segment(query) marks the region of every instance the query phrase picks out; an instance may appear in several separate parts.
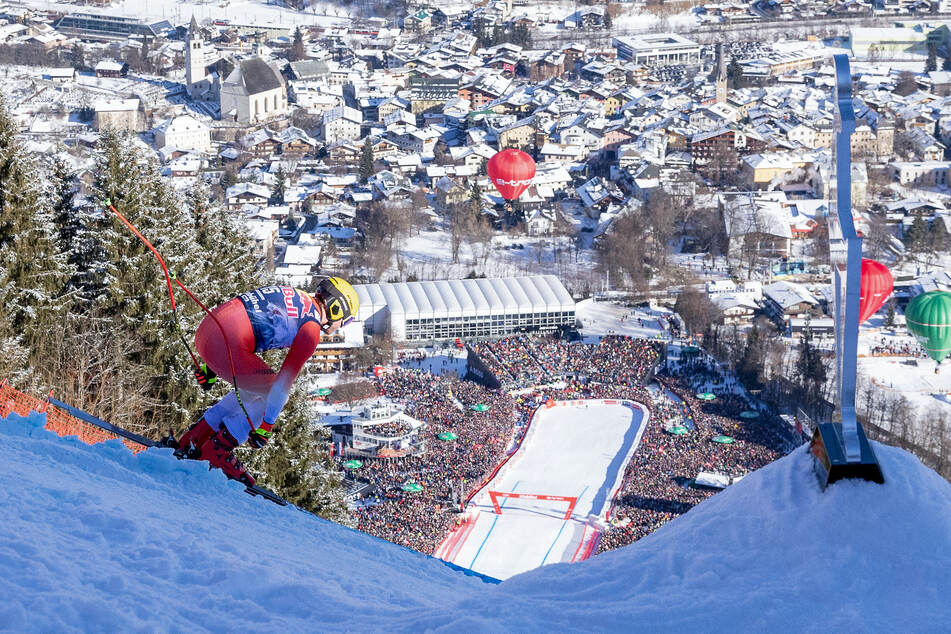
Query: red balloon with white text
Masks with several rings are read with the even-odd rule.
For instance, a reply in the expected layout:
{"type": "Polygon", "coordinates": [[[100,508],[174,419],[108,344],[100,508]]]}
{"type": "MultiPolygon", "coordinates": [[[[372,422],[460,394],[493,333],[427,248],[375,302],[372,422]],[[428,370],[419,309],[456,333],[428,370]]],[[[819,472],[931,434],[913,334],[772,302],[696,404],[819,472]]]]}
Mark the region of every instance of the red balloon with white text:
{"type": "Polygon", "coordinates": [[[892,292],[894,281],[892,275],[885,265],[872,259],[863,258],[861,269],[860,304],[859,323],[864,322],[881,308],[892,292]]]}
{"type": "Polygon", "coordinates": [[[535,161],[526,153],[518,149],[508,148],[495,154],[488,162],[487,168],[490,179],[503,198],[508,201],[512,201],[516,199],[530,186],[536,171],[535,161]]]}

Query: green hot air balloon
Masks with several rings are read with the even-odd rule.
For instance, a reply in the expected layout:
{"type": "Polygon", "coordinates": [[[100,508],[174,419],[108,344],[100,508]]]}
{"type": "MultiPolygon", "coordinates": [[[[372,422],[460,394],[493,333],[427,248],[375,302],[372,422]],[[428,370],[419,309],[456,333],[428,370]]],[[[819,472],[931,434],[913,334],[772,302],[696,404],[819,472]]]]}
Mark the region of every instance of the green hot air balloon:
{"type": "Polygon", "coordinates": [[[905,312],[907,328],[917,339],[924,348],[930,357],[940,364],[951,352],[951,292],[940,290],[935,290],[918,295],[910,301],[905,312]]]}

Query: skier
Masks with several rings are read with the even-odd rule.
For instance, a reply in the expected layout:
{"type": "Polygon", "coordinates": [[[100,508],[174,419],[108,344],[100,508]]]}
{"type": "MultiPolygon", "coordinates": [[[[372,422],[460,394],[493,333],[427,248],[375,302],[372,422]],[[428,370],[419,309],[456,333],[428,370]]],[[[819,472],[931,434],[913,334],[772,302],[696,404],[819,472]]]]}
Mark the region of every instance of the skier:
{"type": "Polygon", "coordinates": [[[194,374],[206,390],[218,375],[227,379],[233,375],[236,388],[214,405],[176,442],[170,438],[178,456],[203,460],[220,469],[229,477],[253,487],[255,480],[233,454],[234,449],[245,442],[257,450],[268,443],[277,417],[287,400],[291,385],[318,345],[322,332],[329,335],[351,321],[358,310],[359,300],[353,287],[340,277],[329,277],[320,281],[314,295],[286,286],[267,286],[245,293],[218,306],[202,321],[195,335],[195,346],[206,364],[194,374]],[[279,372],[275,373],[256,353],[279,348],[290,348],[279,372]]]}

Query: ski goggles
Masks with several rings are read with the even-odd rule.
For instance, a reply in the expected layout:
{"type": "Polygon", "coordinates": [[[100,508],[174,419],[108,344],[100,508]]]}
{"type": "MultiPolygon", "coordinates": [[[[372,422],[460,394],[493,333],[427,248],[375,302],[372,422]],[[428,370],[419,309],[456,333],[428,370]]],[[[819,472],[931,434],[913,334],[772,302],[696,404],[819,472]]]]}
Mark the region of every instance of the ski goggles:
{"type": "Polygon", "coordinates": [[[330,317],[327,323],[321,325],[322,331],[327,332],[335,323],[339,321],[341,328],[351,323],[355,319],[352,315],[347,317],[344,319],[334,319],[331,312],[330,317]]]}

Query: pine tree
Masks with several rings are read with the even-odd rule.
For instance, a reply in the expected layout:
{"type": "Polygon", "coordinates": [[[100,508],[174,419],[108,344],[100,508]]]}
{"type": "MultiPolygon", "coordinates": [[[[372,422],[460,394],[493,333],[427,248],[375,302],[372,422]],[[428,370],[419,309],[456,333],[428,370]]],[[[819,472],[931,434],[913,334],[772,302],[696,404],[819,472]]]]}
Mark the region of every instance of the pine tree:
{"type": "Polygon", "coordinates": [[[765,364],[765,339],[755,323],[748,333],[742,357],[737,367],[737,375],[747,388],[756,389],[761,388],[765,364]]]}
{"type": "Polygon", "coordinates": [[[928,233],[928,226],[922,215],[916,214],[910,227],[904,237],[904,244],[913,252],[920,252],[927,239],[928,233]]]}
{"type": "Polygon", "coordinates": [[[366,184],[375,172],[375,158],[373,148],[370,137],[365,138],[361,154],[359,169],[359,176],[361,184],[366,184]]]}
{"type": "Polygon", "coordinates": [[[822,414],[822,408],[821,404],[827,376],[827,371],[821,355],[821,351],[814,346],[811,329],[807,323],[800,340],[800,353],[796,363],[796,375],[803,397],[804,409],[818,416],[822,414]]]}
{"type": "Polygon", "coordinates": [[[149,39],[147,37],[143,39],[140,49],[140,58],[141,70],[148,72],[152,72],[152,61],[149,56],[151,52],[149,39]]]}
{"type": "Polygon", "coordinates": [[[944,71],[951,71],[951,48],[949,48],[947,55],[943,58],[941,70],[944,71]]]}
{"type": "Polygon", "coordinates": [[[238,182],[237,177],[235,170],[230,168],[231,167],[226,167],[223,171],[221,178],[219,182],[220,186],[225,190],[232,186],[238,182]]]}
{"type": "MultiPolygon", "coordinates": [[[[154,433],[179,423],[197,401],[197,388],[193,388],[187,353],[182,350],[181,334],[173,317],[167,282],[156,257],[107,207],[100,223],[100,233],[106,253],[102,277],[105,293],[90,309],[90,314],[107,319],[136,345],[125,355],[129,368],[122,387],[142,396],[118,407],[128,409],[112,412],[113,418],[132,418],[141,432],[154,433]]],[[[106,130],[101,136],[97,165],[96,190],[102,200],[108,199],[163,256],[169,271],[189,281],[198,269],[194,259],[197,249],[189,236],[193,229],[189,218],[169,186],[160,176],[156,164],[140,155],[129,135],[106,130]]],[[[180,302],[180,322],[200,310],[190,302],[180,302]]]]}
{"type": "Polygon", "coordinates": [[[300,26],[297,26],[295,30],[291,47],[288,53],[288,57],[289,61],[294,62],[302,60],[306,58],[306,52],[303,37],[303,32],[300,26]]]}
{"type": "Polygon", "coordinates": [[[470,188],[470,202],[477,210],[481,210],[482,202],[482,192],[481,187],[477,181],[474,179],[470,188]]]}
{"type": "Polygon", "coordinates": [[[287,176],[282,166],[279,165],[277,170],[275,173],[275,185],[271,197],[271,203],[275,205],[283,205],[287,186],[287,176]]]}
{"type": "Polygon", "coordinates": [[[888,305],[884,323],[885,326],[891,328],[895,326],[896,306],[894,298],[893,298],[888,301],[888,305]]]}
{"type": "Polygon", "coordinates": [[[935,44],[928,44],[928,53],[925,66],[925,73],[936,71],[937,69],[937,53],[935,44]]]}
{"type": "Polygon", "coordinates": [[[741,87],[743,78],[743,69],[736,57],[732,57],[730,62],[727,67],[727,77],[730,88],[736,88],[741,87]]]}
{"type": "Polygon", "coordinates": [[[942,253],[947,251],[948,243],[950,237],[944,223],[940,217],[935,217],[932,221],[929,228],[927,239],[927,248],[930,253],[942,253]]]}
{"type": "Polygon", "coordinates": [[[195,230],[194,239],[201,255],[199,268],[205,272],[206,287],[198,287],[202,297],[214,305],[250,289],[274,282],[255,254],[255,245],[243,216],[229,213],[220,206],[211,202],[207,187],[199,181],[188,192],[186,205],[189,210],[195,230]]]}
{"type": "Polygon", "coordinates": [[[67,161],[59,156],[53,156],[49,168],[48,182],[51,189],[50,197],[52,220],[56,228],[58,251],[66,258],[67,268],[63,271],[67,281],[59,295],[65,295],[73,290],[70,283],[77,275],[76,264],[73,260],[73,254],[80,252],[80,243],[85,234],[81,216],[74,203],[75,185],[75,176],[67,161]]]}
{"type": "Polygon", "coordinates": [[[81,43],[75,42],[71,50],[72,60],[73,67],[78,70],[84,70],[85,66],[85,51],[81,43]]]}
{"type": "Polygon", "coordinates": [[[16,128],[4,101],[0,96],[0,352],[11,356],[0,359],[0,372],[15,378],[24,378],[32,374],[26,361],[31,346],[44,332],[57,308],[55,300],[66,274],[66,263],[57,246],[52,210],[42,189],[45,179],[41,178],[38,166],[25,152],[16,137],[16,128]]]}

